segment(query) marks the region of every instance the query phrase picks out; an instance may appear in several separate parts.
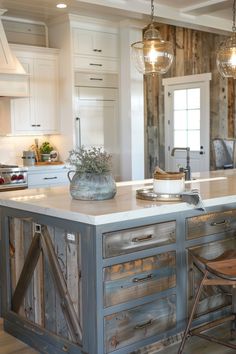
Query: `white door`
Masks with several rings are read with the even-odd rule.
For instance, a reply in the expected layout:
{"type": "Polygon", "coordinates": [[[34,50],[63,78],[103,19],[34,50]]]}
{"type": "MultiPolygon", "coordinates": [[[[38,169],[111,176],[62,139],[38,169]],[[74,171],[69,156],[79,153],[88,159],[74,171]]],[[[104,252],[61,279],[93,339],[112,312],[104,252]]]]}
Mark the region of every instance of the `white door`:
{"type": "Polygon", "coordinates": [[[177,171],[181,167],[186,167],[186,161],[187,153],[185,148],[190,148],[190,164],[192,172],[209,171],[209,122],[210,112],[209,89],[209,81],[211,78],[211,74],[202,74],[200,75],[194,75],[162,80],[165,87],[165,168],[169,171],[177,171]]]}

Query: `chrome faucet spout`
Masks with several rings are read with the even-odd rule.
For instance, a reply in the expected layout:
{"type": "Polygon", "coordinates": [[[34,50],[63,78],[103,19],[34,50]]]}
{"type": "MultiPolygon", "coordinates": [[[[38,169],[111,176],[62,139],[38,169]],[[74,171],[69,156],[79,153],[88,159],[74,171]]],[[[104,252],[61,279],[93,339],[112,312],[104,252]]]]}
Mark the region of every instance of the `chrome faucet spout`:
{"type": "Polygon", "coordinates": [[[173,148],[171,152],[171,156],[174,156],[176,150],[186,151],[188,156],[188,153],[189,155],[190,149],[189,147],[176,147],[174,148],[173,148]]]}
{"type": "Polygon", "coordinates": [[[184,170],[185,174],[185,178],[186,180],[190,180],[191,179],[191,175],[190,158],[190,148],[188,147],[176,147],[174,148],[173,148],[171,152],[171,156],[174,156],[176,150],[185,151],[186,151],[186,168],[184,170]]]}

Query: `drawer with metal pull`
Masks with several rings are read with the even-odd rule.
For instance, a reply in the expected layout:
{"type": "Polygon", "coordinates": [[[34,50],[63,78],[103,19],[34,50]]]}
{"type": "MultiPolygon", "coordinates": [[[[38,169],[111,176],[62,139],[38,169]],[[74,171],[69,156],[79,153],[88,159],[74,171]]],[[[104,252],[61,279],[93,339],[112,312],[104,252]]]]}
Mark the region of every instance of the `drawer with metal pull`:
{"type": "Polygon", "coordinates": [[[203,215],[194,217],[188,218],[186,222],[186,235],[187,239],[192,239],[206,236],[218,233],[235,229],[236,231],[236,210],[231,210],[223,212],[216,212],[203,215]]]}
{"type": "Polygon", "coordinates": [[[175,230],[176,228],[176,221],[168,221],[170,222],[165,222],[142,227],[127,229],[119,231],[108,233],[103,234],[103,257],[106,258],[112,257],[142,250],[159,246],[161,246],[175,242],[176,234],[175,230]]]}
{"type": "Polygon", "coordinates": [[[167,289],[175,287],[176,283],[176,256],[175,251],[172,251],[149,257],[110,266],[103,269],[104,291],[104,306],[107,307],[158,293],[167,289]]]}
{"type": "Polygon", "coordinates": [[[163,333],[172,328],[175,327],[176,321],[176,296],[174,294],[167,297],[161,298],[152,302],[110,315],[105,317],[104,321],[105,343],[106,353],[110,352],[152,336],[163,333]]]}
{"type": "Polygon", "coordinates": [[[78,55],[74,56],[74,65],[75,69],[80,69],[92,72],[102,72],[107,73],[111,72],[114,73],[118,73],[118,61],[116,60],[89,57],[81,56],[76,56],[78,55]]]}
{"type": "Polygon", "coordinates": [[[52,171],[48,172],[34,173],[28,173],[28,187],[31,188],[41,187],[53,185],[64,185],[68,184],[67,171],[66,169],[62,169],[60,170],[52,171]]]}
{"type": "Polygon", "coordinates": [[[75,72],[75,86],[79,86],[92,87],[90,86],[97,87],[106,87],[117,88],[118,86],[118,75],[116,74],[111,74],[95,73],[77,72],[79,71],[75,72]]]}

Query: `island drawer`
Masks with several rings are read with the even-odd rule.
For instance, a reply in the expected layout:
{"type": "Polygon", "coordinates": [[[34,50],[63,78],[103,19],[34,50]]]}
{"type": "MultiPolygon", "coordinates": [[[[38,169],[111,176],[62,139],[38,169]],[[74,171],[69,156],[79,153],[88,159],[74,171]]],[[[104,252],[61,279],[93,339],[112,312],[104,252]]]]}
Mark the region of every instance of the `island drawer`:
{"type": "Polygon", "coordinates": [[[176,234],[175,230],[176,228],[176,221],[165,222],[151,225],[143,227],[134,228],[108,233],[103,234],[103,257],[107,258],[120,255],[155,247],[164,245],[175,242],[176,234]]]}
{"type": "Polygon", "coordinates": [[[176,256],[175,251],[172,251],[146,258],[139,259],[132,261],[107,267],[103,269],[104,287],[104,306],[106,307],[114,305],[157,293],[165,290],[169,288],[175,287],[176,283],[176,256]]]}
{"type": "Polygon", "coordinates": [[[105,317],[104,322],[105,343],[106,353],[114,351],[136,342],[143,340],[151,336],[163,333],[176,326],[176,294],[171,295],[137,307],[110,315],[105,317]]]}
{"type": "Polygon", "coordinates": [[[236,210],[228,210],[230,211],[209,213],[204,215],[188,218],[186,222],[187,230],[186,235],[187,239],[192,239],[214,234],[235,229],[236,229],[236,210]]]}

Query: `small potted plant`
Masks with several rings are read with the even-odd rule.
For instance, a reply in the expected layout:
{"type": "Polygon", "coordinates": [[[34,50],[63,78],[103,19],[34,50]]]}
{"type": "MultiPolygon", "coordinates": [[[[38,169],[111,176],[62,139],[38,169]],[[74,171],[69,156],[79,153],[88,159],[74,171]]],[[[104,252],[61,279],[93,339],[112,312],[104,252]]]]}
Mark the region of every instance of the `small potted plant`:
{"type": "Polygon", "coordinates": [[[41,157],[41,160],[44,161],[49,161],[50,159],[50,154],[52,150],[53,152],[53,148],[48,141],[44,141],[46,142],[43,142],[39,149],[41,157]]]}
{"type": "Polygon", "coordinates": [[[70,191],[71,195],[74,199],[89,200],[99,200],[110,199],[114,197],[116,193],[116,185],[111,173],[112,165],[111,161],[113,157],[101,147],[94,147],[88,148],[82,147],[79,149],[75,149],[69,152],[68,162],[76,169],[68,172],[68,177],[70,181],[70,191]],[[72,178],[71,177],[72,172],[74,174],[72,178]]]}

